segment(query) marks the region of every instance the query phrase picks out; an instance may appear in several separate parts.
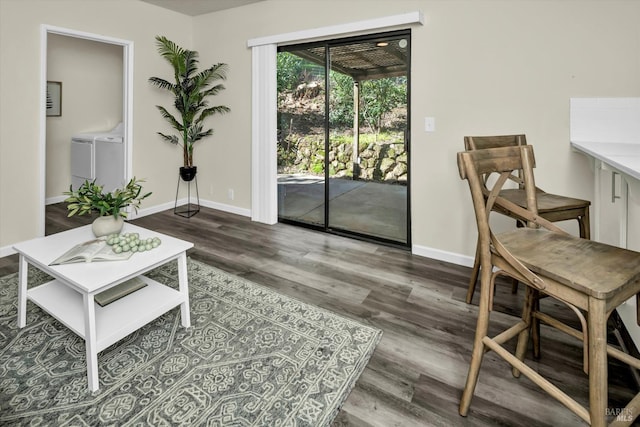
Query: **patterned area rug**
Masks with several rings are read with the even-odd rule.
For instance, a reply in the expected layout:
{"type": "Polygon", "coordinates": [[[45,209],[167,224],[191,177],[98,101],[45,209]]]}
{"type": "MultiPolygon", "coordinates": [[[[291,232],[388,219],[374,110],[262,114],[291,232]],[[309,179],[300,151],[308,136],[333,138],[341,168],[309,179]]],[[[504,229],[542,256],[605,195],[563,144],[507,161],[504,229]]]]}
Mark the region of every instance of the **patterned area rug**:
{"type": "MultiPolygon", "coordinates": [[[[16,327],[18,274],[0,277],[0,425],[44,425],[67,426],[101,425],[170,426],[325,426],[330,424],[367,363],[381,336],[381,331],[279,294],[268,289],[193,260],[188,260],[192,327],[185,329],[181,324],[178,307],[98,354],[100,389],[92,394],[87,387],[84,341],[29,301],[27,309],[27,326],[21,330],[16,327]]],[[[159,282],[177,286],[177,269],[174,262],[147,274],[159,282]]],[[[42,283],[49,278],[32,268],[29,273],[30,283],[42,283]]]]}

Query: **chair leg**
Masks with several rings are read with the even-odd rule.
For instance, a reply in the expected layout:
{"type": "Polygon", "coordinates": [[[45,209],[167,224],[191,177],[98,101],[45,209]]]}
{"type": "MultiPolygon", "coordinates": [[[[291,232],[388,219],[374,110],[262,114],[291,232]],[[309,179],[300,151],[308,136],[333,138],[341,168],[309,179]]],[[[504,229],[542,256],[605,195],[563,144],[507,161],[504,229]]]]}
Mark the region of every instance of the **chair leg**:
{"type": "MultiPolygon", "coordinates": [[[[535,359],[539,359],[541,355],[540,352],[540,320],[532,314],[532,318],[531,331],[533,346],[533,356],[535,359]]],[[[536,289],[535,294],[533,313],[536,313],[540,311],[540,301],[541,295],[536,289]]]]}
{"type": "Polygon", "coordinates": [[[605,304],[605,300],[599,300],[594,298],[590,298],[588,308],[589,366],[589,408],[591,427],[604,427],[606,423],[607,393],[608,380],[607,365],[607,322],[605,304]]]}
{"type": "MultiPolygon", "coordinates": [[[[521,318],[527,327],[523,331],[519,333],[515,353],[515,357],[522,362],[524,362],[525,357],[528,346],[530,330],[532,323],[532,315],[537,296],[537,291],[527,285],[526,290],[525,299],[521,318]]],[[[512,375],[516,378],[520,376],[520,371],[514,367],[512,369],[512,375]]]]}
{"type": "MultiPolygon", "coordinates": [[[[517,294],[518,290],[519,283],[517,279],[513,278],[512,279],[512,286],[511,293],[513,294],[517,294]]],[[[517,228],[521,228],[526,226],[526,224],[518,220],[516,220],[516,226],[517,228]]]]}
{"type": "Polygon", "coordinates": [[[577,218],[579,225],[579,229],[580,237],[586,239],[590,239],[590,226],[589,209],[588,206],[585,210],[585,214],[577,218]]]}
{"type": "Polygon", "coordinates": [[[466,382],[459,405],[459,414],[463,416],[467,416],[478,379],[479,372],[485,350],[483,339],[487,336],[490,313],[489,307],[490,301],[490,293],[493,284],[491,280],[491,269],[482,269],[481,274],[481,291],[476,329],[472,354],[466,382]]]}
{"type": "Polygon", "coordinates": [[[515,279],[511,279],[512,281],[512,291],[511,289],[512,294],[517,294],[519,282],[515,279]]]}
{"type": "Polygon", "coordinates": [[[480,259],[479,248],[477,244],[476,249],[474,263],[469,283],[468,288],[466,299],[466,304],[471,304],[475,290],[479,274],[480,266],[480,259]]]}

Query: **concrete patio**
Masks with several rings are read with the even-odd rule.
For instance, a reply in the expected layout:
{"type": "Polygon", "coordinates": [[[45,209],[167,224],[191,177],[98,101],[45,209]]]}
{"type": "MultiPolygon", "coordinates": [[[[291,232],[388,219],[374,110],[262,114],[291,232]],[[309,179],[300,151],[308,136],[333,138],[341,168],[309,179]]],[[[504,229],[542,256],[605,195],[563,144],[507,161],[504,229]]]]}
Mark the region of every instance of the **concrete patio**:
{"type": "MultiPolygon", "coordinates": [[[[349,231],[398,242],[403,244],[407,244],[407,189],[406,185],[347,179],[348,178],[330,178],[329,183],[329,228],[339,230],[349,231]]],[[[324,226],[324,178],[310,175],[291,174],[278,176],[279,216],[286,219],[316,225],[324,226]]]]}

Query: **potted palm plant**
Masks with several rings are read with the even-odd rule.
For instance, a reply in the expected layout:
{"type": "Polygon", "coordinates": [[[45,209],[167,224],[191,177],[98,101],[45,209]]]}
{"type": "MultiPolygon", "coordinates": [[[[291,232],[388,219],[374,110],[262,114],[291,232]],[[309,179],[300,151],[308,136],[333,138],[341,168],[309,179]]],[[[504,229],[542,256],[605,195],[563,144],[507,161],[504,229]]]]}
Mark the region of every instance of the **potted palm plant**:
{"type": "Polygon", "coordinates": [[[183,165],[180,169],[180,176],[186,181],[192,180],[195,176],[197,169],[193,162],[193,153],[195,143],[213,134],[213,129],[204,129],[204,122],[207,117],[217,114],[224,114],[231,110],[225,105],[209,106],[207,98],[215,95],[226,88],[220,83],[214,84],[217,80],[225,80],[228,68],[227,64],[219,63],[200,71],[198,70],[199,52],[182,48],[163,36],[156,36],[158,51],[172,66],[174,73],[174,82],[158,77],[150,77],[149,82],[161,89],[169,91],[174,96],[174,106],[179,114],[178,118],[162,106],[156,106],[160,113],[178,133],[177,135],[158,132],[162,139],[171,143],[182,146],[183,165]]]}
{"type": "Polygon", "coordinates": [[[69,191],[62,193],[68,196],[65,200],[68,211],[68,216],[89,214],[97,212],[99,216],[93,221],[92,228],[94,234],[98,237],[121,232],[125,219],[128,215],[125,209],[130,206],[137,212],[142,200],[150,196],[151,192],[142,194],[141,181],[134,177],[123,187],[110,192],[103,193],[103,188],[94,181],[86,181],[75,191],[71,186],[69,191]]]}

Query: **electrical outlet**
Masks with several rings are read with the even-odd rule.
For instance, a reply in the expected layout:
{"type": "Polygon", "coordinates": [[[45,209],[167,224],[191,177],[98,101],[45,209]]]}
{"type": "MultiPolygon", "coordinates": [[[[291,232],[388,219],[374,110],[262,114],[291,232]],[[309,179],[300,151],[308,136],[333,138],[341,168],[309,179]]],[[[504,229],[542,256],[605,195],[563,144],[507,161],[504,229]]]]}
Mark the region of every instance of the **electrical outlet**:
{"type": "Polygon", "coordinates": [[[230,200],[234,200],[234,190],[232,189],[228,189],[228,199],[230,200]]]}

